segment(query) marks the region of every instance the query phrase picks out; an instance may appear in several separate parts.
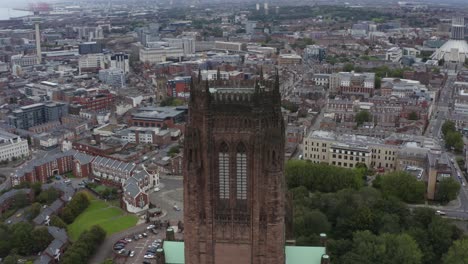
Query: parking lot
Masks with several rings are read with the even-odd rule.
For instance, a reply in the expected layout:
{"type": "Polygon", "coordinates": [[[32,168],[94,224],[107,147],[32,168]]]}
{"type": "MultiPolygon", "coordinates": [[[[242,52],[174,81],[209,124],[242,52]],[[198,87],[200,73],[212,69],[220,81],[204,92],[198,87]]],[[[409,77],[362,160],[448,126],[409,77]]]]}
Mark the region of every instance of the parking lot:
{"type": "MultiPolygon", "coordinates": [[[[162,227],[154,231],[150,230],[145,230],[144,232],[132,234],[125,237],[121,238],[121,240],[127,239],[131,239],[131,242],[126,243],[124,249],[127,254],[121,255],[116,252],[119,250],[114,250],[115,263],[137,263],[141,264],[145,261],[148,263],[156,264],[155,258],[144,258],[147,252],[151,247],[156,248],[151,245],[154,243],[158,243],[162,248],[162,242],[166,236],[166,227],[162,227]],[[134,251],[133,257],[128,255],[128,251],[134,251]],[[142,238],[135,239],[135,236],[141,235],[142,238]],[[143,233],[147,236],[145,238],[143,233]],[[157,231],[157,234],[153,233],[157,231]]],[[[176,232],[175,235],[176,239],[182,239],[182,234],[176,232]]],[[[172,227],[176,230],[177,230],[177,227],[172,227]]]]}

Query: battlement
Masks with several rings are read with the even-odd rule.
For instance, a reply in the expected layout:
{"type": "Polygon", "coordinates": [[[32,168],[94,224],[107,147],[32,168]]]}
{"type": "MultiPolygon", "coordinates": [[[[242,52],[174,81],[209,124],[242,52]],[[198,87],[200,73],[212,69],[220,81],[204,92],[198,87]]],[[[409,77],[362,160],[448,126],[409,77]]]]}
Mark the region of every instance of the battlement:
{"type": "Polygon", "coordinates": [[[194,78],[191,85],[191,94],[192,102],[197,101],[200,99],[207,99],[210,105],[244,105],[261,104],[266,103],[270,104],[280,99],[279,86],[279,81],[277,77],[275,81],[267,80],[237,80],[229,81],[225,80],[203,81],[194,78]]]}

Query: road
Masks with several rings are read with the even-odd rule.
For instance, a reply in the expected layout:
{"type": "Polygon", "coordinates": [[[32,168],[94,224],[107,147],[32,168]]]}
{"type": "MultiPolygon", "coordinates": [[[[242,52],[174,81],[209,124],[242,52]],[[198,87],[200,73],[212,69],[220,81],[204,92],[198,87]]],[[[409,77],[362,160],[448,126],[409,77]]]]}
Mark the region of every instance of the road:
{"type": "Polygon", "coordinates": [[[150,199],[151,203],[158,206],[166,213],[162,219],[167,220],[174,221],[183,220],[183,181],[181,176],[161,176],[161,182],[163,186],[159,192],[154,192],[150,194],[150,199]],[[173,207],[176,205],[181,211],[175,211],[173,207]]]}

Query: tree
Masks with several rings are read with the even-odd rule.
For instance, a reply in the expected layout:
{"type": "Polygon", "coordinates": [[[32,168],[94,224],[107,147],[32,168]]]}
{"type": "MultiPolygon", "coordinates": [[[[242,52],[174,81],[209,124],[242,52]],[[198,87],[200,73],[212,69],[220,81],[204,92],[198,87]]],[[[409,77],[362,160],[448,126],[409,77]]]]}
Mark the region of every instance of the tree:
{"type": "Polygon", "coordinates": [[[23,208],[30,204],[29,197],[28,199],[28,195],[22,192],[17,194],[16,193],[14,200],[13,207],[17,209],[23,208]]]}
{"type": "Polygon", "coordinates": [[[49,230],[45,227],[40,227],[33,230],[31,235],[34,242],[33,245],[32,252],[36,253],[41,251],[47,248],[48,245],[52,242],[53,238],[48,231],[49,230]]]}
{"type": "Polygon", "coordinates": [[[409,114],[408,119],[411,120],[419,120],[419,118],[418,114],[414,111],[413,111],[409,114]]]}
{"type": "Polygon", "coordinates": [[[436,198],[439,201],[444,204],[449,202],[453,200],[458,196],[460,189],[460,185],[457,181],[452,178],[443,178],[439,183],[437,187],[436,198]]]}
{"type": "Polygon", "coordinates": [[[394,172],[388,173],[382,177],[381,183],[380,183],[383,193],[387,195],[391,195],[400,198],[402,201],[410,203],[418,203],[424,200],[425,189],[425,185],[423,182],[419,181],[415,177],[410,174],[403,172],[398,171],[394,172]]]}
{"type": "Polygon", "coordinates": [[[59,217],[55,215],[54,214],[51,218],[50,223],[51,226],[59,227],[60,228],[64,228],[64,230],[67,226],[65,222],[59,217]]]}
{"type": "Polygon", "coordinates": [[[455,123],[452,121],[445,121],[441,128],[443,135],[447,135],[449,131],[450,132],[455,132],[456,130],[455,123]]]}
{"type": "Polygon", "coordinates": [[[42,204],[49,204],[53,203],[56,199],[58,199],[60,194],[59,193],[55,188],[50,188],[48,189],[43,191],[37,196],[36,200],[42,204]]]}
{"type": "Polygon", "coordinates": [[[15,255],[8,255],[2,262],[2,264],[17,264],[18,262],[18,257],[15,255]]]}
{"type": "Polygon", "coordinates": [[[40,182],[36,182],[32,184],[31,183],[31,187],[34,192],[34,195],[37,196],[40,194],[42,186],[42,183],[40,182]]]}
{"type": "Polygon", "coordinates": [[[341,259],[341,263],[352,264],[370,264],[374,263],[391,264],[398,263],[413,264],[417,264],[421,263],[422,254],[414,240],[408,234],[385,234],[377,236],[368,231],[363,231],[357,232],[353,235],[353,245],[352,250],[345,254],[341,259]]]}
{"type": "Polygon", "coordinates": [[[375,79],[375,84],[374,84],[376,89],[380,89],[381,88],[381,84],[382,78],[378,76],[376,76],[375,79]]]}
{"type": "Polygon", "coordinates": [[[294,232],[296,237],[300,237],[305,235],[307,236],[313,234],[317,235],[321,233],[328,233],[331,227],[330,223],[328,221],[326,216],[322,212],[315,210],[311,211],[304,208],[299,213],[295,209],[294,224],[294,232]]]}
{"type": "Polygon", "coordinates": [[[14,248],[18,249],[18,253],[22,255],[29,255],[33,252],[34,242],[31,235],[33,230],[33,226],[27,222],[20,222],[12,226],[11,231],[13,236],[11,242],[14,248]]]}
{"type": "Polygon", "coordinates": [[[350,63],[348,63],[344,65],[343,70],[343,71],[348,72],[350,72],[354,70],[354,65],[350,63]]]}
{"type": "Polygon", "coordinates": [[[26,210],[25,215],[26,219],[30,221],[34,219],[34,218],[38,216],[41,210],[41,205],[38,203],[34,203],[26,210]]]}
{"type": "Polygon", "coordinates": [[[358,126],[360,126],[365,122],[370,122],[372,118],[369,112],[365,110],[361,110],[361,111],[357,113],[355,117],[355,121],[356,121],[358,126]]]}
{"type": "Polygon", "coordinates": [[[172,157],[176,156],[179,152],[180,154],[180,146],[178,145],[171,147],[168,152],[168,155],[172,157]]]}
{"type": "Polygon", "coordinates": [[[468,263],[468,239],[465,238],[454,242],[452,246],[449,249],[448,253],[444,256],[443,261],[444,264],[463,264],[468,263]]]}
{"type": "Polygon", "coordinates": [[[363,176],[361,170],[352,170],[333,166],[325,164],[316,164],[302,160],[292,160],[287,163],[285,171],[287,184],[289,188],[293,188],[302,186],[306,187],[309,191],[332,192],[347,188],[358,188],[363,185],[362,180],[363,176]]]}
{"type": "Polygon", "coordinates": [[[454,150],[458,152],[462,152],[463,150],[464,145],[463,138],[461,134],[462,133],[449,131],[444,137],[446,146],[448,148],[454,148],[454,150]]]}

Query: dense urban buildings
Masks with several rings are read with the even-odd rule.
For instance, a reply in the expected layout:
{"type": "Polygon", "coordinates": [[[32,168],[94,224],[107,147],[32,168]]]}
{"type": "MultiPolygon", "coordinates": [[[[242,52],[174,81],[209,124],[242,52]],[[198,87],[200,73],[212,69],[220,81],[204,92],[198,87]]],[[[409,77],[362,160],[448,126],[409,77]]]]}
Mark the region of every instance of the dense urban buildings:
{"type": "Polygon", "coordinates": [[[171,0],[126,2],[97,0],[32,4],[11,9],[0,7],[0,211],[1,262],[14,263],[27,259],[36,263],[123,263],[214,264],[245,263],[312,264],[385,262],[390,263],[452,263],[451,259],[464,260],[456,246],[464,243],[463,232],[441,217],[467,220],[468,104],[467,14],[464,1],[400,2],[363,0],[251,2],[244,0],[227,2],[171,0]],[[90,229],[101,238],[85,252],[79,247],[90,229]],[[383,250],[371,252],[368,241],[383,250]],[[432,227],[444,230],[443,239],[432,227]],[[29,245],[8,241],[33,241],[29,245]]]}

